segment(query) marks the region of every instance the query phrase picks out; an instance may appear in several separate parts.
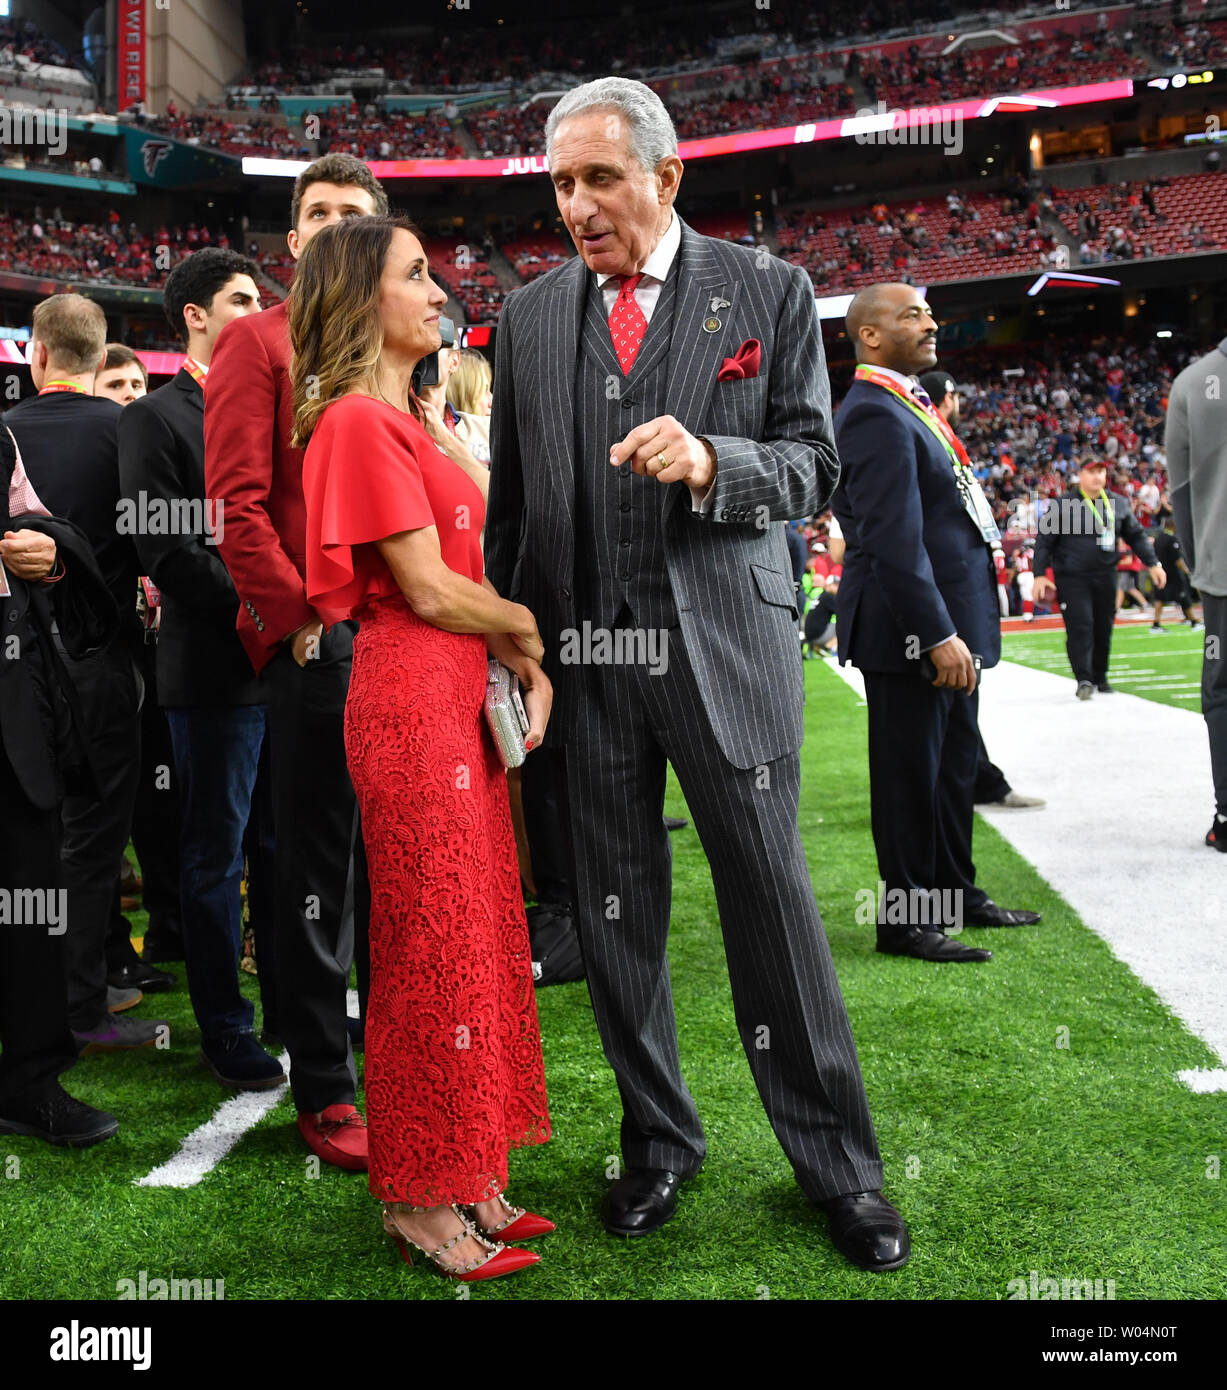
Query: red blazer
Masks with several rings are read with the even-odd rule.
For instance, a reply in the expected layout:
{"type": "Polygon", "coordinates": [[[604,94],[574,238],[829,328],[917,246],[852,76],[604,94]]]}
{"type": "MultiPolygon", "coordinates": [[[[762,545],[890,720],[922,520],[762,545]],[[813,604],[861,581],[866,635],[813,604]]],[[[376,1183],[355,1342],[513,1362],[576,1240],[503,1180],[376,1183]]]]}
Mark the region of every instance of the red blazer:
{"type": "Polygon", "coordinates": [[[316,617],[305,593],[305,547],[306,513],[302,481],[303,451],[291,447],[293,405],[289,371],[291,349],[288,327],[288,302],[229,323],[217,340],[205,383],[205,495],[218,503],[219,550],[240,598],[237,633],[257,674],[268,663],[283,639],[316,617]]]}

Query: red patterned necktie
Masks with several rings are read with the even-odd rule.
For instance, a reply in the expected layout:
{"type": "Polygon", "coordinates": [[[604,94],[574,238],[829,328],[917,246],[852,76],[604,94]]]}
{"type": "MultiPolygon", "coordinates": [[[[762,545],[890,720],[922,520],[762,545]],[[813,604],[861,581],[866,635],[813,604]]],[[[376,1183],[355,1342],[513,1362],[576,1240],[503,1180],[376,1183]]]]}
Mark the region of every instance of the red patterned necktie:
{"type": "Polygon", "coordinates": [[[623,279],[617,299],[609,316],[609,327],[614,348],[624,375],[628,375],[633,366],[647,329],[647,319],[634,297],[634,291],[644,276],[641,272],[623,279]]]}

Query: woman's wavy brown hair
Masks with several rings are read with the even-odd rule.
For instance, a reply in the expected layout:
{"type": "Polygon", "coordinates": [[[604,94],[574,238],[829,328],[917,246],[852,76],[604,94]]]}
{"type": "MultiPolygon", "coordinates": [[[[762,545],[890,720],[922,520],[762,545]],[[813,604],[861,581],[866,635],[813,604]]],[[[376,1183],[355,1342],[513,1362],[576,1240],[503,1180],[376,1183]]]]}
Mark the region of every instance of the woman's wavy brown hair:
{"type": "Polygon", "coordinates": [[[350,217],[321,230],[308,241],[298,262],[290,300],[289,325],[293,355],[290,369],[294,408],[292,446],[304,449],[325,407],[356,388],[372,388],[384,339],[378,313],[379,285],[394,230],[403,229],[422,239],[418,228],[404,215],[350,217]]]}

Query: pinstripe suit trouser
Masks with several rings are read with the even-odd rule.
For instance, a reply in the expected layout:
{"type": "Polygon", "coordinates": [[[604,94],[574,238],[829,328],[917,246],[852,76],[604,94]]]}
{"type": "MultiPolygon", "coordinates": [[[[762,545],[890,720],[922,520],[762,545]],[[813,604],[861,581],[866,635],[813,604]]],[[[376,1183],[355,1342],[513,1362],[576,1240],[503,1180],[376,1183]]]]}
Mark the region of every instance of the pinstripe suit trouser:
{"type": "Polygon", "coordinates": [[[594,1009],[607,1058],[616,1075],[623,1105],[622,1150],[627,1166],[667,1169],[688,1177],[706,1156],[702,1124],[681,1074],[666,947],[671,899],[671,850],[662,819],[667,760],[674,768],[711,867],[740,1035],[770,1123],[811,1200],[882,1187],[882,1168],[847,1015],[811,884],[798,828],[799,754],[784,756],[760,769],[737,770],[722,754],[705,713],[678,627],[668,631],[668,671],[654,676],[647,665],[586,665],[569,670],[581,697],[567,759],[576,864],[576,910],[594,1009]]]}

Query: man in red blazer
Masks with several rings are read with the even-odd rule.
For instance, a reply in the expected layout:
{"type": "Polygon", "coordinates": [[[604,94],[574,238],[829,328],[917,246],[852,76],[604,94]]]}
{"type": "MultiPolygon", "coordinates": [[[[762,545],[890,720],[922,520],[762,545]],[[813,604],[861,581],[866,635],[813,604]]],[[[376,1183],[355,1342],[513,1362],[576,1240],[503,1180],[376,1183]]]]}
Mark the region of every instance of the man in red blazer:
{"type": "MultiPolygon", "coordinates": [[[[367,1138],[364,1120],[354,1106],[356,1079],[346,1005],[349,968],[357,955],[360,999],[365,1002],[369,886],[343,744],[343,719],[356,623],[339,623],[326,634],[305,593],[305,506],[301,481],[303,452],[290,446],[293,412],[287,303],[228,325],[217,340],[205,391],[205,462],[207,494],[225,517],[218,544],[240,598],[237,632],[265,690],[274,797],[276,902],[274,938],[281,1002],[279,1024],[291,1061],[290,1082],[302,1135],[317,1156],[346,1169],[367,1169],[367,1138]],[[353,911],[347,913],[351,866],[353,911]]],[[[315,232],[345,217],[387,213],[387,196],[362,160],[331,153],[311,164],[295,181],[288,246],[295,259],[315,232]]]]}

